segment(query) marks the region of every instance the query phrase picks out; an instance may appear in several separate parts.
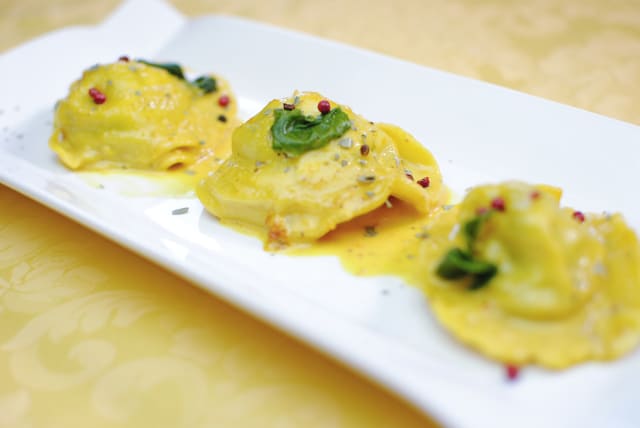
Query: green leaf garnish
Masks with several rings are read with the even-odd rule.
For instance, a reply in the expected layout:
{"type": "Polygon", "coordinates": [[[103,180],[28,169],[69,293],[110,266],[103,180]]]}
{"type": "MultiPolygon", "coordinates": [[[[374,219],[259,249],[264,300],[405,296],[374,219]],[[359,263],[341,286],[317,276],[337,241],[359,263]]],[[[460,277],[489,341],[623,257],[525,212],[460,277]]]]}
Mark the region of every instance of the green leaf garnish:
{"type": "MultiPolygon", "coordinates": [[[[146,65],[162,69],[174,76],[182,80],[186,80],[182,67],[176,63],[156,63],[148,61],[139,58],[137,61],[146,65]]],[[[201,76],[189,83],[195,86],[202,90],[204,94],[208,94],[217,90],[217,82],[212,76],[201,76]]]]}
{"type": "Polygon", "coordinates": [[[213,77],[209,76],[201,76],[192,81],[191,83],[199,88],[206,94],[213,92],[217,89],[217,82],[213,77]]]}
{"type": "Polygon", "coordinates": [[[175,63],[156,63],[148,61],[142,59],[138,59],[137,61],[146,65],[166,70],[168,72],[172,75],[184,80],[185,78],[182,68],[179,64],[175,63]]]}
{"type": "Polygon", "coordinates": [[[471,252],[474,245],[480,230],[481,226],[486,222],[490,215],[491,211],[487,211],[486,213],[479,214],[473,219],[469,221],[465,224],[463,228],[467,242],[468,248],[471,252]]]}
{"type": "Polygon", "coordinates": [[[471,283],[468,288],[470,290],[475,290],[483,287],[488,284],[491,279],[496,275],[498,271],[497,266],[490,264],[493,269],[485,273],[477,274],[473,275],[473,279],[471,283]]]}
{"type": "Polygon", "coordinates": [[[476,289],[486,285],[489,281],[497,272],[497,266],[492,263],[481,261],[476,259],[469,253],[458,248],[452,248],[445,256],[438,266],[436,272],[441,278],[452,280],[461,279],[468,276],[472,277],[472,282],[469,288],[476,289]]]}
{"type": "Polygon", "coordinates": [[[453,279],[461,277],[468,274],[479,275],[496,274],[496,266],[492,263],[476,260],[469,254],[457,248],[454,248],[448,252],[438,269],[438,273],[443,277],[453,279]]]}
{"type": "Polygon", "coordinates": [[[340,137],[352,126],[349,117],[338,107],[325,114],[316,117],[306,116],[298,109],[290,110],[278,109],[274,111],[275,121],[271,128],[271,133],[273,138],[272,149],[294,156],[300,155],[308,151],[320,148],[326,145],[332,140],[340,137]]]}
{"type": "Polygon", "coordinates": [[[492,263],[479,260],[473,256],[475,243],[482,226],[490,216],[491,211],[481,214],[464,224],[463,228],[467,244],[467,250],[463,250],[459,248],[453,248],[446,254],[436,269],[436,274],[442,278],[450,280],[455,280],[470,277],[472,278],[469,289],[474,290],[482,287],[488,283],[498,272],[497,266],[492,263]]]}

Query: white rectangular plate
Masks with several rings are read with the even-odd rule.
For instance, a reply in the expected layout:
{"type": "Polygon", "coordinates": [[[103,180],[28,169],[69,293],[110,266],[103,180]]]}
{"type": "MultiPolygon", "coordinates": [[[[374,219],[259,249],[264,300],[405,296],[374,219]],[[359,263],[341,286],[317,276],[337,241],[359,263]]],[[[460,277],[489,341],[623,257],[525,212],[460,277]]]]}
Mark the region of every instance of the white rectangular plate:
{"type": "Polygon", "coordinates": [[[163,3],[149,0],[127,2],[102,25],[91,28],[72,28],[52,33],[0,56],[0,181],[156,262],[336,358],[396,392],[446,425],[463,427],[584,426],[640,426],[635,387],[640,381],[640,353],[610,364],[586,364],[557,374],[529,368],[518,383],[505,383],[502,368],[465,349],[435,325],[422,294],[393,277],[358,278],[346,273],[335,258],[293,258],[265,253],[260,242],[219,226],[194,198],[138,197],[125,195],[106,179],[102,190],[64,169],[47,147],[54,102],[65,95],[69,85],[89,64],[113,62],[120,54],[177,61],[199,71],[212,71],[228,77],[239,97],[242,116],[246,118],[271,99],[286,96],[296,89],[318,91],[372,120],[399,124],[428,146],[440,162],[446,182],[460,194],[469,185],[514,178],[563,186],[567,203],[588,211],[622,211],[636,230],[640,229],[640,201],[634,197],[640,178],[640,128],[555,103],[324,40],[234,18],[213,16],[188,21],[163,3]],[[187,215],[171,216],[172,209],[189,206],[187,215]]]}

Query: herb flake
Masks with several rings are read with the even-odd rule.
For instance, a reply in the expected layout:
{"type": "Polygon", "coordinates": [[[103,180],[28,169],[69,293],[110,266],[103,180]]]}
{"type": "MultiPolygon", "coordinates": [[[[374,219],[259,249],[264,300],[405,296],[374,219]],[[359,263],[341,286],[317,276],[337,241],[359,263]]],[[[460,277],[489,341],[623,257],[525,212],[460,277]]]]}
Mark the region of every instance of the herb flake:
{"type": "Polygon", "coordinates": [[[176,209],[172,210],[172,215],[183,215],[188,213],[189,211],[189,207],[183,207],[176,209]]]}
{"type": "Polygon", "coordinates": [[[365,236],[368,237],[375,237],[378,233],[375,227],[376,226],[371,225],[369,226],[365,226],[364,231],[365,236]]]}

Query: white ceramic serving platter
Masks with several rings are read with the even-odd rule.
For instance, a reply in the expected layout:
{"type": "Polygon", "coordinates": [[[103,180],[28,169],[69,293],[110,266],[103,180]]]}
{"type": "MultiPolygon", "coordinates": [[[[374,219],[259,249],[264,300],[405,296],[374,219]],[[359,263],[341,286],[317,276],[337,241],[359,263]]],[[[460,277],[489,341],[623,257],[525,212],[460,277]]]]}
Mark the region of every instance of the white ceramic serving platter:
{"type": "Polygon", "coordinates": [[[503,368],[462,347],[437,326],[421,293],[394,277],[358,278],[344,272],[336,258],[293,258],[265,253],[260,242],[219,226],[194,197],[177,198],[124,193],[118,180],[105,178],[100,184],[64,169],[47,147],[54,102],[65,95],[69,86],[90,64],[112,62],[122,54],[178,62],[200,71],[213,71],[228,78],[238,94],[242,116],[246,119],[271,99],[286,96],[294,90],[316,90],[372,120],[399,124],[428,146],[440,162],[446,182],[460,194],[470,185],[513,178],[555,184],[565,188],[565,202],[586,211],[622,211],[636,230],[640,230],[640,201],[634,196],[640,179],[640,128],[624,123],[484,83],[425,68],[351,47],[235,18],[214,16],[188,20],[160,1],[129,1],[100,26],[58,30],[0,56],[0,182],[11,187],[144,256],[324,352],[397,393],[448,427],[602,426],[639,427],[640,421],[636,385],[640,384],[640,352],[608,364],[585,364],[556,374],[529,367],[517,382],[505,382],[503,368]],[[171,215],[174,208],[190,207],[186,215],[171,215]]]}

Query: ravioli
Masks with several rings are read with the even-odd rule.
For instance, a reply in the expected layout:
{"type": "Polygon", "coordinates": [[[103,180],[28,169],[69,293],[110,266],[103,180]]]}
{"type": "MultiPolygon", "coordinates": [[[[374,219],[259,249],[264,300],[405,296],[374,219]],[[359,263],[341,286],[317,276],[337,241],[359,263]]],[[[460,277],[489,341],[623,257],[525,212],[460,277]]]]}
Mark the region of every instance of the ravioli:
{"type": "Polygon", "coordinates": [[[481,186],[471,190],[460,205],[440,214],[430,229],[431,238],[423,242],[420,253],[426,267],[424,287],[438,321],[457,338],[491,358],[517,365],[533,363],[558,370],[586,360],[611,360],[632,350],[640,340],[640,247],[637,237],[619,214],[586,214],[559,206],[560,190],[546,186],[534,186],[515,181],[496,185],[481,186]]]}
{"type": "Polygon", "coordinates": [[[272,101],[260,112],[233,132],[231,156],[198,186],[196,193],[208,211],[226,223],[237,224],[261,232],[267,248],[276,248],[298,243],[312,242],[343,223],[383,205],[392,196],[407,202],[417,211],[425,213],[442,204],[446,194],[438,166],[432,155],[410,135],[394,125],[375,124],[352,112],[350,108],[325,100],[319,93],[300,93],[289,99],[272,101]]]}
{"type": "Polygon", "coordinates": [[[54,129],[49,144],[64,165],[74,170],[98,170],[131,169],[153,171],[163,171],[188,168],[207,159],[215,167],[215,159],[224,159],[230,154],[230,133],[237,124],[235,98],[228,83],[219,76],[202,76],[190,82],[185,78],[181,66],[172,63],[158,64],[142,61],[131,61],[124,58],[115,63],[95,66],[85,71],[80,79],[71,85],[68,96],[59,102],[55,110],[54,129]]]}

